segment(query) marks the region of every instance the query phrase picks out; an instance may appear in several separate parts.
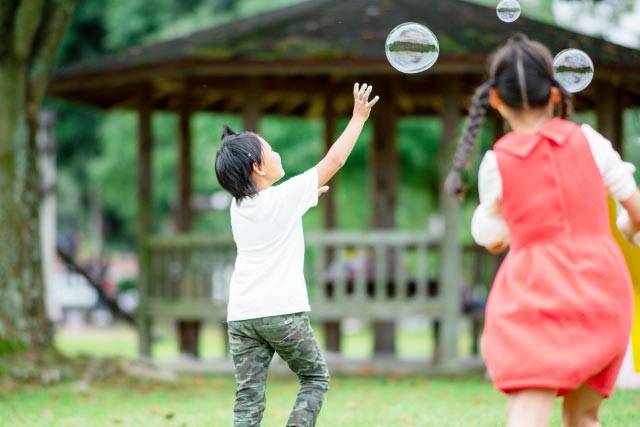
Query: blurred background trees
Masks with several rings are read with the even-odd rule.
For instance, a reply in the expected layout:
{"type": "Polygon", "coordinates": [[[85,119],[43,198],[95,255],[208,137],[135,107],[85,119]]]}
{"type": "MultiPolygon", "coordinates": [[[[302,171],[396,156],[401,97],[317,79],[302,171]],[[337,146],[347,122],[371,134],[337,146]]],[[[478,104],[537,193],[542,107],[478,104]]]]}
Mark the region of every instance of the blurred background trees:
{"type": "MultiPolygon", "coordinates": [[[[57,113],[59,231],[81,236],[80,247],[90,256],[98,256],[107,251],[133,249],[135,217],[135,116],[125,112],[103,113],[49,99],[46,105],[57,113]]],[[[299,0],[158,0],[151,2],[140,0],[81,0],[64,42],[58,63],[60,67],[138,45],[183,35],[230,20],[299,2],[299,0]]],[[[397,219],[399,228],[424,228],[437,200],[437,177],[439,122],[427,119],[404,119],[400,123],[401,183],[397,219]]],[[[637,47],[640,29],[619,24],[640,12],[640,2],[633,0],[521,0],[523,11],[527,17],[555,23],[615,41],[619,39],[637,47]],[[613,22],[621,25],[590,25],[591,20],[613,22]],[[615,28],[626,33],[623,37],[607,29],[615,28]]],[[[318,120],[267,117],[262,120],[260,132],[281,153],[287,175],[291,176],[313,166],[322,154],[322,126],[318,120]]],[[[164,224],[155,232],[172,233],[171,213],[174,203],[176,180],[174,175],[177,152],[175,129],[177,117],[161,113],[154,116],[154,135],[156,147],[154,155],[155,216],[157,224],[164,224]]],[[[337,218],[339,228],[365,229],[369,226],[361,218],[369,218],[367,198],[367,164],[369,132],[365,131],[351,158],[341,173],[336,186],[338,207],[337,218]],[[360,194],[362,199],[352,198],[349,194],[360,194]]],[[[224,208],[224,200],[214,174],[213,166],[221,125],[225,123],[240,130],[241,122],[238,117],[200,113],[194,119],[194,193],[204,202],[216,195],[224,208]]],[[[230,231],[227,210],[208,209],[196,215],[194,227],[195,232],[226,233],[230,231]]],[[[626,118],[626,157],[640,164],[640,116],[637,111],[629,111],[626,118]]],[[[313,210],[305,218],[306,228],[320,228],[320,210],[313,210]]],[[[491,0],[476,0],[488,6],[497,2],[491,0]]],[[[483,150],[493,142],[483,137],[483,150]]],[[[475,197],[473,193],[466,199],[472,204],[475,197]]],[[[592,121],[590,116],[579,120],[592,121]]]]}
{"type": "MultiPolygon", "coordinates": [[[[301,0],[127,0],[78,0],[72,20],[70,15],[76,0],[4,1],[0,5],[1,36],[0,53],[0,163],[0,237],[5,244],[0,253],[1,274],[0,338],[10,335],[13,327],[34,332],[21,340],[27,344],[49,342],[42,301],[44,289],[40,272],[36,151],[35,126],[47,79],[57,53],[57,68],[93,59],[107,53],[186,34],[224,22],[295,3],[301,0]]],[[[136,124],[134,115],[126,112],[101,112],[47,98],[43,106],[56,114],[58,230],[79,244],[79,253],[86,258],[99,258],[115,252],[134,251],[136,124]]],[[[401,160],[397,227],[410,229],[425,229],[438,201],[438,143],[441,130],[438,120],[410,118],[400,121],[398,142],[401,160]]],[[[521,0],[524,15],[634,47],[640,47],[640,0],[521,0]]],[[[193,123],[194,195],[202,208],[195,218],[194,233],[229,233],[228,202],[215,179],[213,164],[222,123],[241,129],[240,117],[199,113],[193,123]]],[[[261,121],[260,133],[280,152],[289,177],[313,166],[324,152],[320,120],[267,117],[261,121]]],[[[175,202],[177,148],[176,117],[165,112],[154,115],[154,193],[157,233],[173,234],[172,212],[175,202]]],[[[368,127],[345,168],[336,179],[337,224],[339,228],[367,229],[369,214],[367,171],[370,135],[368,127]]],[[[625,157],[640,167],[640,110],[625,111],[625,157]]],[[[321,228],[319,208],[304,217],[306,229],[321,228]]],[[[477,196],[471,192],[465,212],[468,217],[477,196]]],[[[492,143],[485,133],[481,149],[487,149],[492,143]]],[[[583,115],[576,120],[594,122],[594,117],[583,115]]],[[[498,3],[494,0],[475,0],[488,6],[498,3]]],[[[466,226],[461,237],[469,239],[466,226]]]]}

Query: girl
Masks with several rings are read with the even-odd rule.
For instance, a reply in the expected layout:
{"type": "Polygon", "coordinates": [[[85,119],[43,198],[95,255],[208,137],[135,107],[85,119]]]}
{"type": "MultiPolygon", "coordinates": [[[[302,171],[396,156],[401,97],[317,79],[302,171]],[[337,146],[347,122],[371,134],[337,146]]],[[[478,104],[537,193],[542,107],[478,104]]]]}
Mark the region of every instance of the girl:
{"type": "Polygon", "coordinates": [[[599,427],[598,411],[602,400],[611,394],[629,339],[632,312],[631,283],[627,267],[609,228],[606,192],[618,200],[628,213],[619,219],[619,228],[631,240],[640,230],[640,192],[633,178],[634,166],[623,162],[607,140],[587,125],[580,126],[565,120],[569,107],[568,95],[554,78],[550,53],[544,46],[517,34],[495,53],[490,63],[490,80],[477,90],[446,186],[451,195],[463,194],[460,176],[490,104],[510,124],[512,131],[500,139],[482,160],[479,171],[480,203],[472,218],[472,234],[477,243],[494,252],[511,247],[495,278],[486,308],[486,321],[482,341],[483,354],[494,385],[508,396],[508,427],[547,427],[555,396],[564,396],[562,414],[564,426],[599,427]],[[555,105],[560,105],[561,118],[554,118],[555,105]]]}

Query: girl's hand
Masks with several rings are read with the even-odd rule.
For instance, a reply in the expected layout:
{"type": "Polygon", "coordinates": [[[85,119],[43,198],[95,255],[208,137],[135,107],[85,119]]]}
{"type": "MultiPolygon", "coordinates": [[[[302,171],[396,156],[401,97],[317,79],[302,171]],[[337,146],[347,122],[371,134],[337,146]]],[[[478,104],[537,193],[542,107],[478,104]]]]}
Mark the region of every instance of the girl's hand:
{"type": "Polygon", "coordinates": [[[365,82],[360,88],[359,83],[355,83],[353,92],[354,96],[354,102],[353,117],[362,119],[367,120],[370,112],[373,106],[378,102],[379,98],[380,97],[376,96],[369,102],[369,97],[371,93],[373,86],[368,86],[365,82]]]}
{"type": "Polygon", "coordinates": [[[626,210],[622,210],[621,214],[618,217],[616,222],[619,230],[624,237],[633,245],[640,248],[640,227],[633,223],[626,210]]]}
{"type": "Polygon", "coordinates": [[[495,255],[500,253],[504,251],[508,246],[508,242],[506,241],[502,241],[486,247],[486,248],[490,253],[495,255]]]}

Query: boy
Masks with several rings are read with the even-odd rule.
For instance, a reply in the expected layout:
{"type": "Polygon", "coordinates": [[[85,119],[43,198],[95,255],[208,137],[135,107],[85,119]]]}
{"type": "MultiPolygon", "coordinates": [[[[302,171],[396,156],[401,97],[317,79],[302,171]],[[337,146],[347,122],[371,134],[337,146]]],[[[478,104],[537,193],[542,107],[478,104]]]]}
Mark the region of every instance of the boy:
{"type": "Polygon", "coordinates": [[[232,230],[237,249],[237,259],[231,280],[227,319],[228,323],[230,347],[234,363],[237,389],[234,410],[234,427],[255,427],[260,425],[265,407],[265,388],[268,368],[275,351],[299,378],[301,386],[287,425],[293,427],[311,427],[315,424],[329,384],[329,372],[305,313],[310,311],[303,271],[304,243],[301,215],[317,204],[319,195],[328,190],[326,184],[345,163],[357,140],[373,106],[378,102],[378,97],[368,101],[373,87],[356,83],[354,87],[354,106],[352,119],[323,159],[313,168],[277,186],[272,186],[285,175],[279,156],[263,138],[251,132],[235,133],[225,125],[222,137],[222,145],[216,156],[216,175],[222,187],[232,194],[231,216],[232,230]]]}

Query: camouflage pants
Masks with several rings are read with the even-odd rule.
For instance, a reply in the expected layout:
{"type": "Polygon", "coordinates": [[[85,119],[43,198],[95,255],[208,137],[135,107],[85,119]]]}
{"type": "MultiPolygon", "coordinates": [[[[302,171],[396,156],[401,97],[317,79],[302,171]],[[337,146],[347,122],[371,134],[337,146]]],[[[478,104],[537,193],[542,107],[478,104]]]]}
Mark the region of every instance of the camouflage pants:
{"type": "Polygon", "coordinates": [[[298,396],[286,425],[298,427],[314,427],[329,385],[330,376],[305,312],[285,315],[230,322],[228,326],[230,347],[234,363],[237,390],[234,411],[234,427],[259,427],[266,405],[265,392],[268,368],[275,351],[285,361],[293,372],[297,374],[300,384],[298,396]]]}

